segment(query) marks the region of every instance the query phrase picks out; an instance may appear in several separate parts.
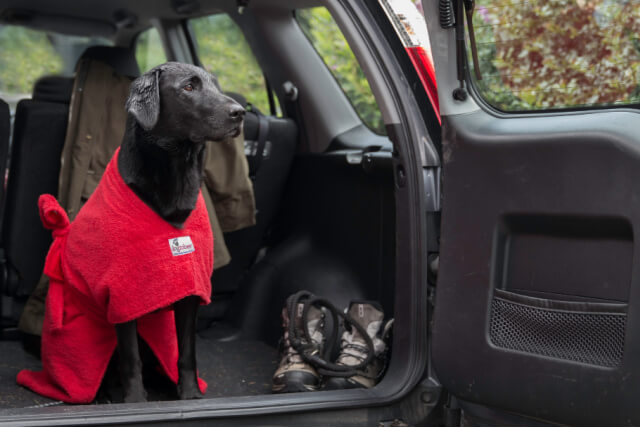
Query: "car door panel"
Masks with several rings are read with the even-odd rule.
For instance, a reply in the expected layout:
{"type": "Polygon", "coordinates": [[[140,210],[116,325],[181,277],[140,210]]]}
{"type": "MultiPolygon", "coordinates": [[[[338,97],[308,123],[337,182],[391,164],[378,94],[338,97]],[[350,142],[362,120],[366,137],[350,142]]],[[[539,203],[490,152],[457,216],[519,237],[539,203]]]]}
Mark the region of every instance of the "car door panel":
{"type": "Polygon", "coordinates": [[[443,202],[440,264],[434,318],[433,349],[434,366],[445,388],[461,399],[549,421],[585,425],[609,425],[640,421],[634,397],[640,393],[640,337],[636,336],[640,328],[640,264],[635,260],[640,250],[635,236],[640,224],[640,113],[628,110],[503,117],[480,110],[473,113],[443,116],[443,202]]]}

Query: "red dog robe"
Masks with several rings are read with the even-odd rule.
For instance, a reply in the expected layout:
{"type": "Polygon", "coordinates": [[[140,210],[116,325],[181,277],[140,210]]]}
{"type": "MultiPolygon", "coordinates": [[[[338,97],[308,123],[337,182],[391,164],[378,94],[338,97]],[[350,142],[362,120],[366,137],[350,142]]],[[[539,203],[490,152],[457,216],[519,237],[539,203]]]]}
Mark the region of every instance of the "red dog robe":
{"type": "MultiPolygon", "coordinates": [[[[114,324],[137,320],[138,333],[148,344],[159,360],[162,371],[176,384],[178,379],[177,361],[178,351],[173,303],[187,296],[198,295],[204,305],[210,302],[211,288],[210,279],[213,269],[213,238],[204,201],[200,193],[194,209],[182,228],[176,228],[164,220],[140,199],[124,182],[117,168],[118,149],[107,167],[98,187],[71,224],[65,212],[51,195],[42,195],[39,200],[40,216],[45,227],[52,230],[54,240],[47,256],[44,270],[50,279],[42,337],[42,372],[23,370],[17,375],[17,382],[44,396],[71,403],[89,403],[94,399],[111,357],[118,345],[114,324]]],[[[206,391],[206,383],[200,379],[199,384],[202,393],[206,391]]]]}

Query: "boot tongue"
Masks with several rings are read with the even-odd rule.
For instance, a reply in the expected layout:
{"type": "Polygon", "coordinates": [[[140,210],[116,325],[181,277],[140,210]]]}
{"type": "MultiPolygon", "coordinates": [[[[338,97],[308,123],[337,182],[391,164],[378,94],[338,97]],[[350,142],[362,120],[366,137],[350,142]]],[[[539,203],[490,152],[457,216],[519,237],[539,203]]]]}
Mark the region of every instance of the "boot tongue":
{"type": "MultiPolygon", "coordinates": [[[[377,334],[381,326],[384,315],[383,311],[370,303],[352,302],[348,310],[349,316],[366,330],[368,335],[373,339],[377,334]]],[[[360,342],[364,342],[364,338],[360,336],[360,334],[356,328],[351,328],[354,335],[354,339],[360,342]]]]}
{"type": "MultiPolygon", "coordinates": [[[[373,351],[376,356],[382,353],[386,347],[385,342],[377,336],[383,322],[384,314],[377,304],[375,305],[364,302],[352,302],[347,312],[353,321],[358,323],[367,333],[372,340],[374,346],[373,351]]],[[[342,335],[341,352],[337,362],[342,365],[353,366],[360,364],[366,358],[369,351],[365,339],[358,330],[354,326],[350,326],[350,331],[346,330],[342,335]]]]}
{"type": "MultiPolygon", "coordinates": [[[[314,306],[310,306],[308,310],[306,321],[308,326],[308,330],[312,340],[317,344],[322,344],[324,336],[322,332],[322,311],[314,306]]],[[[295,328],[301,332],[301,336],[304,336],[304,321],[303,317],[304,305],[303,303],[299,303],[296,308],[296,312],[294,317],[295,321],[295,328]]]]}

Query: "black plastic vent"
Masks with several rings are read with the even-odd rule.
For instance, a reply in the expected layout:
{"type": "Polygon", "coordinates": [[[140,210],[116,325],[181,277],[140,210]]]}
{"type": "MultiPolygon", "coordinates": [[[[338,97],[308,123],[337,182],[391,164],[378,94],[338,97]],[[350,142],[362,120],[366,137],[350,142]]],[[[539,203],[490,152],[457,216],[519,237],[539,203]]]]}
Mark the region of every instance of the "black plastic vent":
{"type": "Polygon", "coordinates": [[[619,366],[623,357],[626,320],[626,304],[589,303],[557,301],[523,296],[497,289],[492,303],[489,331],[490,341],[497,347],[612,368],[619,366]]]}

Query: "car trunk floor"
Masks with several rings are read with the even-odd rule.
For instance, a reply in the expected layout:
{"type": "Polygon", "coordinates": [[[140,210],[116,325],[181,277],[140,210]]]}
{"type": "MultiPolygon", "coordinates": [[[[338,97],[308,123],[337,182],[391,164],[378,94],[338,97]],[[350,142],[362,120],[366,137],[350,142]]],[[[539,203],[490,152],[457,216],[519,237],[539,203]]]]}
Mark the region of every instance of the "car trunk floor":
{"type": "MultiPolygon", "coordinates": [[[[239,339],[223,342],[206,339],[199,337],[197,343],[197,358],[199,374],[209,384],[205,398],[267,394],[271,392],[271,378],[278,364],[278,353],[276,349],[260,341],[239,339]]],[[[22,368],[41,370],[41,363],[39,359],[25,351],[19,341],[0,341],[0,410],[16,408],[28,408],[57,405],[62,403],[41,396],[16,384],[16,375],[22,368]]],[[[147,389],[149,401],[166,400],[175,399],[175,386],[163,376],[145,374],[145,385],[147,389]]],[[[120,386],[103,386],[94,403],[99,404],[117,403],[123,401],[120,386]]]]}

